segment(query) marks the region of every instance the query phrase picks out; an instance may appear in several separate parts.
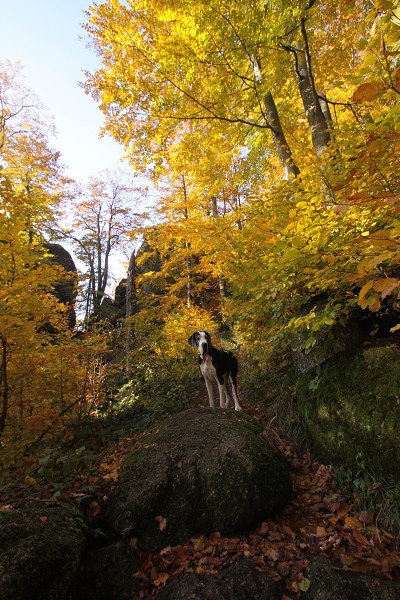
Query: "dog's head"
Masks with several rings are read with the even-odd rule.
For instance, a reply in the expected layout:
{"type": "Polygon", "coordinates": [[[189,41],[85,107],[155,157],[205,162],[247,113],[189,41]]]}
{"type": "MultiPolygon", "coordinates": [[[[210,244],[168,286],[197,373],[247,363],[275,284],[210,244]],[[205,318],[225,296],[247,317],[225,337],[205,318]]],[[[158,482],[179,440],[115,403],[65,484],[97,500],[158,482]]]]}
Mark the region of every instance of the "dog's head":
{"type": "Polygon", "coordinates": [[[209,353],[209,348],[211,345],[211,337],[207,331],[198,331],[189,336],[188,343],[194,348],[198,347],[199,355],[201,356],[205,355],[209,353]]]}

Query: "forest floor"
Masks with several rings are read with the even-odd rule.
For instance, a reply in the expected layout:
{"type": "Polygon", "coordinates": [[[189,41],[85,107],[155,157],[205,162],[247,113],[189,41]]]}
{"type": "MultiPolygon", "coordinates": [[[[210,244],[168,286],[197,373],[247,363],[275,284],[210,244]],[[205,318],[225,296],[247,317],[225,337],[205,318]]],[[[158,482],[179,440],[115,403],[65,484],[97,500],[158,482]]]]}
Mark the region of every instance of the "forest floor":
{"type": "MultiPolygon", "coordinates": [[[[372,512],[357,509],[357,498],[352,502],[343,500],[334,481],[331,468],[316,461],[308,450],[301,454],[295,444],[280,431],[276,431],[273,442],[274,449],[280,452],[288,462],[293,484],[293,497],[282,513],[261,523],[252,531],[227,537],[215,532],[210,535],[193,538],[185,545],[165,548],[158,554],[141,553],[136,547],[136,539],[130,540],[130,546],[138,556],[139,570],[135,575],[140,584],[137,600],[156,597],[170,579],[186,573],[208,573],[217,574],[239,557],[249,558],[263,572],[279,583],[284,591],[283,598],[296,598],[308,589],[310,582],[305,574],[309,555],[324,555],[340,563],[347,570],[368,574],[400,583],[400,554],[398,542],[391,533],[376,525],[372,512]]],[[[43,506],[66,503],[85,510],[94,526],[100,519],[110,490],[117,480],[119,471],[127,454],[145,443],[148,432],[129,435],[111,443],[99,453],[96,460],[72,480],[65,483],[61,492],[55,493],[54,485],[42,479],[29,476],[7,485],[0,497],[0,507],[21,508],[31,502],[41,502],[43,506]]],[[[264,417],[260,411],[245,405],[244,410],[262,422],[264,417]]]]}

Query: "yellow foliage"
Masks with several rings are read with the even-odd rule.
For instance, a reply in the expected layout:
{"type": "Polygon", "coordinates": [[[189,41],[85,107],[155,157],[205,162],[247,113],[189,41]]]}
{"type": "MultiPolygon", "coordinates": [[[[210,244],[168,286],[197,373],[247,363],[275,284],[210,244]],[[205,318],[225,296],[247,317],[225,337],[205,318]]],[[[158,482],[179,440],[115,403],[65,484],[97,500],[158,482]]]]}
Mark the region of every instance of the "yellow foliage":
{"type": "Polygon", "coordinates": [[[188,343],[188,339],[196,330],[205,330],[215,337],[218,327],[216,319],[211,316],[209,312],[197,306],[190,306],[182,305],[166,316],[160,341],[165,351],[167,351],[169,356],[178,357],[187,352],[189,348],[188,343]]]}

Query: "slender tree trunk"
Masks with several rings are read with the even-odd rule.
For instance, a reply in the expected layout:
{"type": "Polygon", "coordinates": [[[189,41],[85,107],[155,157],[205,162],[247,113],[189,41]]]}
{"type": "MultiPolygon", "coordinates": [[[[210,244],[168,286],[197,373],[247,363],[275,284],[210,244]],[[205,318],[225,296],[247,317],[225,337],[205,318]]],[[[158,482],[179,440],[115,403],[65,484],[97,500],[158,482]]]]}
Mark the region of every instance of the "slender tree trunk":
{"type": "MultiPolygon", "coordinates": [[[[219,288],[222,304],[227,295],[227,291],[226,282],[222,276],[219,276],[218,279],[219,288]]],[[[211,210],[212,218],[217,220],[219,216],[217,203],[217,199],[214,195],[211,199],[211,210]]]]}
{"type": "MultiPolygon", "coordinates": [[[[190,242],[186,241],[185,243],[186,253],[186,266],[187,272],[186,295],[186,303],[188,308],[190,308],[192,303],[192,259],[191,255],[190,242]]],[[[184,203],[185,207],[184,212],[184,216],[186,220],[189,218],[188,212],[187,191],[185,176],[183,174],[182,178],[182,182],[184,198],[184,203]]]]}
{"type": "MultiPolygon", "coordinates": [[[[289,180],[294,179],[300,175],[300,171],[294,161],[290,147],[286,139],[281,123],[275,102],[271,92],[267,92],[263,97],[263,101],[266,113],[265,117],[269,128],[272,134],[274,144],[285,173],[285,179],[289,180]]],[[[254,85],[262,84],[264,80],[263,70],[260,62],[257,56],[253,55],[251,58],[251,63],[253,71],[254,81],[254,85]]]]}
{"type": "Polygon", "coordinates": [[[125,371],[128,373],[130,369],[129,356],[131,351],[134,334],[133,324],[131,318],[137,311],[136,273],[136,256],[135,251],[133,251],[130,258],[127,274],[126,297],[126,318],[125,325],[126,329],[125,348],[125,371]]]}
{"type": "Polygon", "coordinates": [[[273,141],[285,173],[285,178],[289,180],[297,177],[300,175],[300,171],[295,163],[289,146],[282,128],[277,108],[272,95],[269,91],[264,97],[264,104],[268,123],[273,137],[273,141]]]}
{"type": "Polygon", "coordinates": [[[2,407],[1,405],[0,422],[0,435],[2,434],[5,428],[8,410],[9,394],[8,380],[7,363],[7,341],[5,337],[1,336],[1,377],[0,381],[1,397],[2,407]]]}
{"type": "Polygon", "coordinates": [[[307,36],[304,18],[301,24],[301,28],[303,43],[303,52],[296,54],[296,70],[298,85],[304,108],[310,128],[313,145],[318,157],[326,152],[331,141],[330,130],[330,123],[328,123],[322,108],[321,103],[316,90],[314,78],[312,70],[311,57],[309,49],[307,36]]]}

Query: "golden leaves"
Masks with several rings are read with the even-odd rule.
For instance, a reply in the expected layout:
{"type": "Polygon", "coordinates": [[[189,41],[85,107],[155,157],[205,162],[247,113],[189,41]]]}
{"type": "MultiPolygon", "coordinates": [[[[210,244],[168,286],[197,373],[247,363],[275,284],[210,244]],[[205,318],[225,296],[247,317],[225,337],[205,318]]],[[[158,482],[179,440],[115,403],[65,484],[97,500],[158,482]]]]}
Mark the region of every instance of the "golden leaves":
{"type": "Polygon", "coordinates": [[[373,81],[367,82],[360,85],[353,94],[350,101],[357,103],[371,102],[382,96],[388,90],[388,86],[383,81],[375,80],[373,81]]]}

